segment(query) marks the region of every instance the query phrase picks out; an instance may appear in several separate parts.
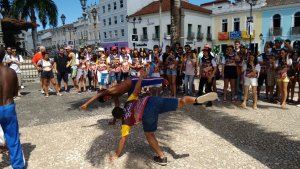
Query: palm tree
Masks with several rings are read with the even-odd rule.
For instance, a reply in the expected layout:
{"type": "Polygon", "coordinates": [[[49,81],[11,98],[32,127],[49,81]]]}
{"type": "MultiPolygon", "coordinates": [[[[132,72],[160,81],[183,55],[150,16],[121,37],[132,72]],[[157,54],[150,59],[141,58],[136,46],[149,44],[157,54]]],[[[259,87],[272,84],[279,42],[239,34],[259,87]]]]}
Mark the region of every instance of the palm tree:
{"type": "MultiPolygon", "coordinates": [[[[35,24],[37,23],[37,16],[42,25],[44,30],[49,21],[49,25],[55,27],[57,26],[57,18],[58,14],[57,7],[53,0],[14,0],[13,5],[12,3],[14,17],[21,19],[30,19],[31,22],[35,24]]],[[[33,28],[32,30],[32,34],[33,46],[35,50],[37,46],[37,28],[33,28]]]]}
{"type": "Polygon", "coordinates": [[[181,0],[172,0],[170,1],[171,13],[171,43],[174,48],[176,42],[180,42],[181,30],[181,0]]]}

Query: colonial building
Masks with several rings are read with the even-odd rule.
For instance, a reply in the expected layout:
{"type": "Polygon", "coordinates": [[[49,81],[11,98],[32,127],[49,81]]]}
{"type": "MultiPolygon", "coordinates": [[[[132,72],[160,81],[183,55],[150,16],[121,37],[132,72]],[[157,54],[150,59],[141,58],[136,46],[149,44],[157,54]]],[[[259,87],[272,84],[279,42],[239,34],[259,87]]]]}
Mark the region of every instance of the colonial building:
{"type": "Polygon", "coordinates": [[[283,39],[288,39],[292,41],[292,43],[296,40],[300,40],[300,1],[298,0],[288,0],[282,1],[266,0],[267,4],[264,8],[262,14],[262,26],[263,42],[273,40],[277,37],[281,37],[283,39]]]}
{"type": "Polygon", "coordinates": [[[128,27],[129,23],[127,23],[126,18],[127,15],[131,15],[154,0],[101,0],[100,3],[100,10],[101,32],[101,46],[107,49],[108,49],[113,46],[122,47],[127,47],[128,45],[128,41],[131,37],[129,33],[128,27]]]}
{"type": "MultiPolygon", "coordinates": [[[[212,10],[214,18],[213,25],[213,45],[220,45],[223,52],[228,44],[234,44],[234,41],[238,40],[245,45],[249,46],[250,42],[250,36],[247,32],[248,28],[248,23],[251,19],[250,14],[250,5],[244,0],[240,0],[235,2],[237,3],[232,3],[228,1],[217,1],[216,1],[200,5],[212,10]]],[[[255,51],[260,51],[259,47],[262,42],[260,38],[260,34],[262,33],[262,7],[266,5],[265,0],[258,0],[256,4],[253,7],[252,17],[253,19],[253,25],[252,27],[253,33],[251,36],[251,48],[255,51]]]]}
{"type": "MultiPolygon", "coordinates": [[[[135,13],[131,15],[129,19],[132,20],[133,17],[142,19],[140,23],[135,25],[131,24],[128,25],[128,34],[130,35],[134,34],[138,35],[137,41],[133,41],[129,42],[129,47],[133,48],[135,46],[138,48],[145,48],[152,49],[154,45],[158,45],[162,46],[171,45],[171,27],[170,4],[170,0],[163,0],[161,5],[162,9],[161,19],[162,21],[161,26],[159,20],[160,20],[159,9],[160,1],[155,1],[150,3],[135,13]],[[160,36],[162,36],[162,44],[159,44],[160,36]],[[160,30],[162,31],[160,34],[160,30]]],[[[189,44],[194,48],[203,47],[207,43],[211,45],[212,37],[212,11],[190,3],[182,0],[181,5],[182,20],[181,18],[182,25],[181,28],[181,45],[189,44]]],[[[132,40],[130,36],[128,40],[132,40]]]]}

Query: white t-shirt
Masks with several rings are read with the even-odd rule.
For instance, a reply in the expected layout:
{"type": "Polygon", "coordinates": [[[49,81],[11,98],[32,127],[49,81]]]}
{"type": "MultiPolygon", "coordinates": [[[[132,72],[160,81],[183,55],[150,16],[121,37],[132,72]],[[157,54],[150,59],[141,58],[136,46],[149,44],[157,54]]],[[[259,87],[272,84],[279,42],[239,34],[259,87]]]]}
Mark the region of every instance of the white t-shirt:
{"type": "Polygon", "coordinates": [[[196,61],[196,59],[188,59],[185,64],[186,64],[185,67],[186,65],[185,70],[185,74],[188,75],[195,75],[195,68],[193,67],[193,63],[197,62],[196,61]]]}
{"type": "MultiPolygon", "coordinates": [[[[10,55],[6,55],[4,61],[5,59],[5,62],[13,61],[17,61],[21,63],[25,62],[24,61],[22,56],[20,55],[16,56],[10,55]]],[[[16,73],[21,73],[20,65],[19,65],[15,63],[11,63],[10,66],[11,69],[15,70],[16,73]]]]}

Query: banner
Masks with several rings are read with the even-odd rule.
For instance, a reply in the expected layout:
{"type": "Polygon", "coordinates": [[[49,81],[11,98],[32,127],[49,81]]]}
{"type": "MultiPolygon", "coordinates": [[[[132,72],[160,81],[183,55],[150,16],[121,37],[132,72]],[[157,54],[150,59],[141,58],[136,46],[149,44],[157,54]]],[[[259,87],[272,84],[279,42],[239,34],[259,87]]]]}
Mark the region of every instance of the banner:
{"type": "Polygon", "coordinates": [[[230,39],[234,40],[241,39],[241,32],[239,31],[232,31],[234,32],[230,32],[230,39]]]}
{"type": "MultiPolygon", "coordinates": [[[[242,39],[250,39],[250,35],[246,32],[248,31],[242,31],[242,39]]],[[[252,34],[251,39],[254,39],[255,37],[255,32],[253,29],[253,36],[252,34]]]]}
{"type": "Polygon", "coordinates": [[[228,32],[218,32],[218,40],[229,40],[228,32]]]}

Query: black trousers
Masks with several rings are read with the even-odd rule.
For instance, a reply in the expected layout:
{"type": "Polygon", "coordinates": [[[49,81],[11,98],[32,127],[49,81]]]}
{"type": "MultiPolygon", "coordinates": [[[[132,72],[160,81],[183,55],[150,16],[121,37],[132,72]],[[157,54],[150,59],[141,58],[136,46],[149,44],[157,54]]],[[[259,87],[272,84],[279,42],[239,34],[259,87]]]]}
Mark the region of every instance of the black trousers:
{"type": "Polygon", "coordinates": [[[212,91],[212,83],[214,79],[213,78],[209,84],[208,79],[209,78],[203,77],[201,77],[200,80],[198,94],[200,96],[204,94],[203,91],[204,86],[206,85],[205,93],[213,92],[212,91]]]}

